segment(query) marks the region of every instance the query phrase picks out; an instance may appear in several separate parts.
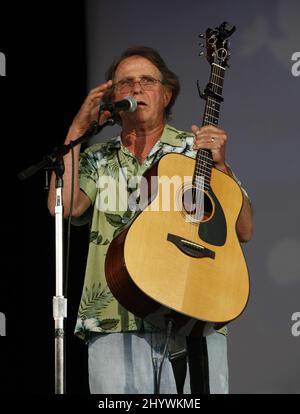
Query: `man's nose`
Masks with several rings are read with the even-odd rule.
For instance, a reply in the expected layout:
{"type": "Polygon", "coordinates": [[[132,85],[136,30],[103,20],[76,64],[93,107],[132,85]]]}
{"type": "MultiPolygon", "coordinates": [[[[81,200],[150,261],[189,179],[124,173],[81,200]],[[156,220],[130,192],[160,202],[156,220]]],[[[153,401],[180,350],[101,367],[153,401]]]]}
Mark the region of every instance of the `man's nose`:
{"type": "Polygon", "coordinates": [[[140,81],[136,80],[138,81],[133,81],[133,85],[132,90],[133,92],[138,93],[142,90],[141,86],[140,81]]]}

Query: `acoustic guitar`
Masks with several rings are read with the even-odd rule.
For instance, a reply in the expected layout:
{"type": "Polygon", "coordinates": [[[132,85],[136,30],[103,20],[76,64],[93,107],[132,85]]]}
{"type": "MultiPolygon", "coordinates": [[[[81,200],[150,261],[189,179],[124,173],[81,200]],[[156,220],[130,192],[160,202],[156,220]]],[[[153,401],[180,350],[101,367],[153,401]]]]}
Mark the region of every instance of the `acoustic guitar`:
{"type": "MultiPolygon", "coordinates": [[[[199,149],[195,159],[178,154],[166,154],[146,173],[149,185],[147,206],[135,218],[130,225],[113,240],[108,249],[105,266],[106,276],[109,288],[116,298],[126,309],[163,330],[170,319],[174,322],[177,330],[186,335],[205,335],[238,317],[245,308],[249,294],[249,280],[247,266],[236,232],[236,223],[242,206],[243,198],[241,189],[234,179],[215,168],[211,152],[205,149],[199,149]],[[162,208],[162,200],[165,200],[165,187],[166,177],[173,183],[169,187],[170,202],[167,209],[162,208]]],[[[236,28],[225,22],[218,27],[206,30],[206,45],[208,61],[211,65],[210,79],[203,94],[199,89],[200,96],[206,100],[203,121],[203,125],[212,124],[217,126],[221,107],[224,76],[228,60],[228,38],[236,28]]]]}

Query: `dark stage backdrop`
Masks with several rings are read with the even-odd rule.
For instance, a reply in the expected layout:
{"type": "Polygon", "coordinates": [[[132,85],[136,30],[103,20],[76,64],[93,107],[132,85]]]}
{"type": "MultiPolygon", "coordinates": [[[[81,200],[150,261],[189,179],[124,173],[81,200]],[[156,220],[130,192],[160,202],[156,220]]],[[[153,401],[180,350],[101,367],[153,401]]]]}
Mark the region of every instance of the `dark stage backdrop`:
{"type": "MultiPolygon", "coordinates": [[[[63,143],[69,125],[86,94],[85,10],[83,1],[74,2],[66,11],[58,1],[46,1],[42,3],[19,2],[15,7],[1,5],[1,27],[0,50],[6,57],[6,77],[0,77],[1,122],[0,126],[2,143],[1,162],[3,190],[1,200],[1,243],[0,312],[6,316],[6,337],[0,337],[0,369],[1,387],[0,392],[35,394],[54,394],[54,345],[52,309],[52,299],[55,293],[55,269],[54,220],[47,211],[44,173],[40,172],[23,183],[17,180],[17,173],[30,165],[39,161],[57,145],[63,143]]],[[[84,271],[87,230],[77,228],[72,233],[72,254],[69,291],[67,295],[69,302],[67,330],[67,392],[88,393],[85,346],[73,333],[84,271]]]]}
{"type": "MultiPolygon", "coordinates": [[[[251,294],[249,304],[241,317],[229,325],[230,393],[300,393],[300,310],[299,165],[300,31],[298,21],[300,5],[297,0],[240,1],[174,0],[145,2],[124,0],[112,3],[99,0],[73,2],[68,10],[64,10],[59,2],[52,1],[37,5],[18,5],[16,10],[7,11],[1,6],[1,25],[0,51],[6,58],[6,76],[0,76],[1,97],[2,185],[1,219],[2,241],[0,292],[0,315],[6,318],[6,337],[0,337],[1,392],[41,394],[53,393],[54,374],[53,370],[54,356],[53,325],[51,304],[54,293],[54,222],[47,212],[43,173],[21,183],[17,181],[16,174],[24,168],[38,161],[56,145],[62,142],[72,119],[88,91],[104,80],[104,73],[110,63],[127,46],[143,44],[157,48],[168,64],[180,77],[182,90],[173,112],[172,123],[179,128],[189,130],[192,123],[201,122],[204,102],[199,100],[196,85],[197,78],[205,87],[210,70],[205,58],[199,58],[198,34],[227,20],[238,27],[231,41],[231,66],[226,75],[220,126],[229,133],[228,161],[247,189],[254,206],[254,238],[244,249],[251,277],[251,294]]],[[[86,347],[73,333],[83,280],[87,243],[87,228],[72,228],[70,285],[68,293],[69,305],[67,324],[67,393],[88,393],[86,347]]],[[[103,132],[95,141],[108,139],[118,131],[114,127],[103,132]]]]}

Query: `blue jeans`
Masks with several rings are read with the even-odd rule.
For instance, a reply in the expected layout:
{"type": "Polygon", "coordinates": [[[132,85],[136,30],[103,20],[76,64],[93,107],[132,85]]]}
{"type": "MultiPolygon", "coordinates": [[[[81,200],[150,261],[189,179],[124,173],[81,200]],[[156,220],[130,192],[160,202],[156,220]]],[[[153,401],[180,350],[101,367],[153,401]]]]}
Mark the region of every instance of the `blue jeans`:
{"type": "MultiPolygon", "coordinates": [[[[153,357],[159,359],[162,355],[166,338],[164,333],[122,333],[100,334],[90,340],[88,346],[89,381],[90,391],[93,394],[154,394],[154,386],[153,357]]],[[[217,332],[207,336],[208,361],[209,365],[209,379],[210,393],[228,393],[227,338],[223,335],[217,332]]],[[[176,394],[177,392],[172,366],[167,356],[162,366],[160,385],[160,394],[176,394]]],[[[184,386],[184,394],[190,394],[190,386],[189,369],[187,374],[184,386]]]]}

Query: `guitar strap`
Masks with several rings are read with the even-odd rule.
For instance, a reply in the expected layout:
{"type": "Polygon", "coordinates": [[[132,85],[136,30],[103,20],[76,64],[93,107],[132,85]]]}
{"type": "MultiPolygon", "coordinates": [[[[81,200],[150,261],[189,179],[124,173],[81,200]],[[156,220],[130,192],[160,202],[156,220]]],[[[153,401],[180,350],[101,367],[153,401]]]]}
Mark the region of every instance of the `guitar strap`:
{"type": "Polygon", "coordinates": [[[209,379],[209,367],[207,345],[206,337],[194,337],[190,336],[186,338],[187,342],[187,345],[190,376],[191,394],[210,394],[209,379]]]}
{"type": "Polygon", "coordinates": [[[184,386],[187,370],[187,361],[189,365],[191,394],[210,394],[209,381],[209,370],[207,346],[206,337],[186,337],[186,346],[178,341],[178,336],[175,341],[173,337],[169,344],[169,359],[172,365],[174,375],[178,394],[183,394],[184,386]]]}
{"type": "Polygon", "coordinates": [[[185,337],[181,336],[175,336],[177,337],[172,336],[169,343],[168,347],[169,353],[169,359],[171,363],[175,379],[177,391],[178,394],[183,394],[184,385],[186,376],[187,368],[187,348],[186,344],[185,337]]]}

